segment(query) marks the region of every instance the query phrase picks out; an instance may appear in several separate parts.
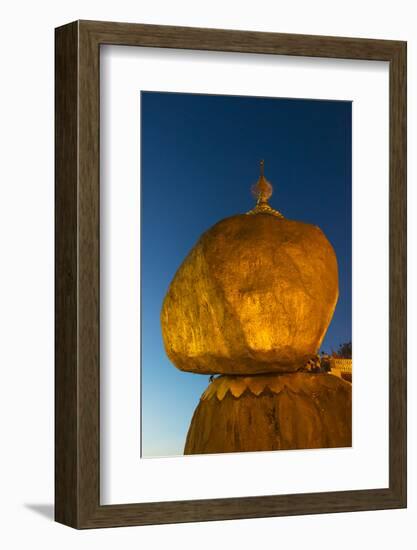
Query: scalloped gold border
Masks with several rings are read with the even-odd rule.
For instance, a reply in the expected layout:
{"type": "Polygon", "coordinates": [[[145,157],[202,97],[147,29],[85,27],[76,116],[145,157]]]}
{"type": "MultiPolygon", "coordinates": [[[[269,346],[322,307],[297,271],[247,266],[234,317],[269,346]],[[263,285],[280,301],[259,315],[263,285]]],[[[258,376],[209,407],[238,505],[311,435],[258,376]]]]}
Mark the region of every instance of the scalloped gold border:
{"type": "Polygon", "coordinates": [[[271,374],[251,376],[236,376],[224,375],[214,379],[209,385],[202,395],[200,399],[205,400],[215,397],[221,402],[229,392],[233,397],[238,398],[248,389],[254,396],[258,396],[267,391],[277,394],[287,389],[295,393],[303,392],[308,382],[310,394],[314,390],[317,385],[317,391],[327,388],[331,390],[336,388],[337,384],[340,384],[341,379],[331,374],[325,373],[292,373],[290,374],[271,374]]]}

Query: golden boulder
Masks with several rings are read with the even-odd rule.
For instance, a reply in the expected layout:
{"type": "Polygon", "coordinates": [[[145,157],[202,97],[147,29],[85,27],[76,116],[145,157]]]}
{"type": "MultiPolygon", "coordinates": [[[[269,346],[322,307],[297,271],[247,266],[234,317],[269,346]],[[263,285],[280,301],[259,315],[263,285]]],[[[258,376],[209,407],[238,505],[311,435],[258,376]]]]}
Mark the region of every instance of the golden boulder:
{"type": "Polygon", "coordinates": [[[336,257],[333,248],[320,229],[313,225],[285,219],[269,207],[264,201],[253,215],[238,215],[222,220],[202,235],[180,267],[171,283],[163,303],[161,314],[162,334],[167,355],[176,367],[184,371],[211,374],[249,374],[296,371],[317,352],[333,315],[338,297],[338,271],[336,257]]]}

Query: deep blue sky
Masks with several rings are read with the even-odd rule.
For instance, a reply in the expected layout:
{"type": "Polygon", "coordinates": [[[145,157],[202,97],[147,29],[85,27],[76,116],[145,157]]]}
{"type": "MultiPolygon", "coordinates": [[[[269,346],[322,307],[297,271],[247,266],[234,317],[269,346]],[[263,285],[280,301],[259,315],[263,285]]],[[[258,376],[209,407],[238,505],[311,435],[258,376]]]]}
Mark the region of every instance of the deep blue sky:
{"type": "Polygon", "coordinates": [[[333,245],[338,259],[340,295],[335,314],[322,346],[327,351],[336,350],[340,344],[351,339],[351,102],[141,92],[141,167],[142,229],[141,243],[142,349],[142,456],[182,455],[185,438],[194,409],[208,382],[208,376],[179,372],[165,356],[160,329],[160,310],[165,293],[176,271],[201,234],[222,218],[249,211],[255,205],[249,189],[259,176],[259,160],[265,159],[265,175],[275,188],[270,204],[281,211],[286,218],[312,223],[319,226],[333,245]]]}

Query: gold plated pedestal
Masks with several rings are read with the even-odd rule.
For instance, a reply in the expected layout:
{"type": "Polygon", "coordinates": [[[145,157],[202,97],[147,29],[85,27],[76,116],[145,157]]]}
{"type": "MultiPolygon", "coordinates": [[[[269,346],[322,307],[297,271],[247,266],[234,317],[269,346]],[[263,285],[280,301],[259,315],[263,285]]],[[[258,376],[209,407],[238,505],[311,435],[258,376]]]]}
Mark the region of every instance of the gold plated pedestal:
{"type": "Polygon", "coordinates": [[[351,384],[330,374],[291,373],[248,376],[220,376],[211,383],[203,394],[193,416],[186,440],[184,454],[193,454],[323,448],[351,446],[351,384]]]}

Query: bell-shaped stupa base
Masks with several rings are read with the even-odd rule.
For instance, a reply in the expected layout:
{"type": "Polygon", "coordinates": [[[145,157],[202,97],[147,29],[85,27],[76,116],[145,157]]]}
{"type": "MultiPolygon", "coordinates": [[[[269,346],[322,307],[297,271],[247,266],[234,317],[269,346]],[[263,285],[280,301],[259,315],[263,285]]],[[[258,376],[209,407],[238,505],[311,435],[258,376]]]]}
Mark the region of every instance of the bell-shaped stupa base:
{"type": "Polygon", "coordinates": [[[195,454],[323,448],[350,447],[352,443],[351,427],[352,419],[352,399],[351,384],[330,374],[291,373],[293,374],[274,374],[251,376],[221,376],[210,383],[194,413],[185,444],[184,454],[195,454]]]}

